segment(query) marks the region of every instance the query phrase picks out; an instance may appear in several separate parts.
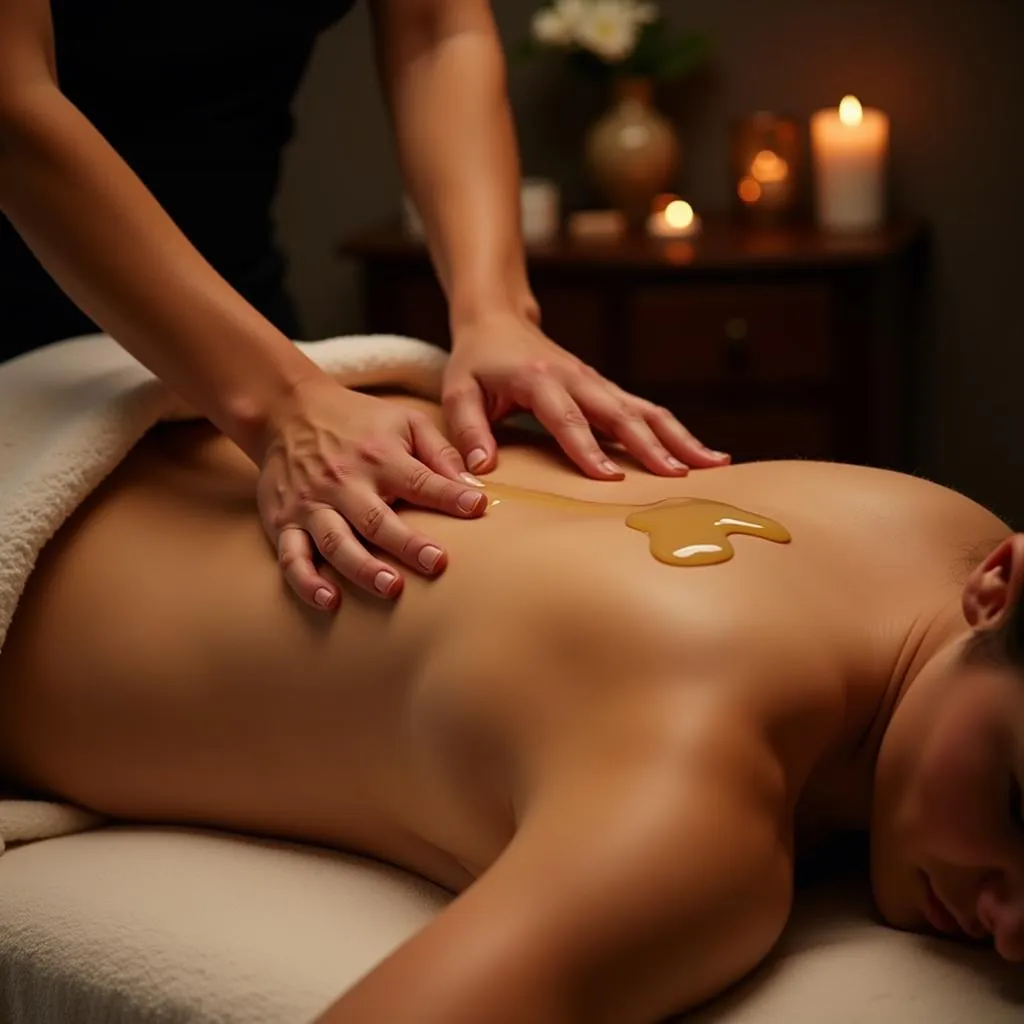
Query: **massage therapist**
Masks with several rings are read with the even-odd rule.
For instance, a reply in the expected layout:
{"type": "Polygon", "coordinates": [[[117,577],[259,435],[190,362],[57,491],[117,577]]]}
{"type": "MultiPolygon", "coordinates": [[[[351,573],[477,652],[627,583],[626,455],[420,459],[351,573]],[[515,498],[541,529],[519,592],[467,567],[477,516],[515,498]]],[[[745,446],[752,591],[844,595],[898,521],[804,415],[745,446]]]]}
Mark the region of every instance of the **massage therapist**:
{"type": "Polygon", "coordinates": [[[242,448],[261,469],[257,496],[263,523],[290,586],[312,607],[337,608],[340,592],[313,562],[317,550],[346,579],[384,597],[396,597],[403,584],[395,569],[366,549],[367,541],[416,572],[442,572],[447,556],[426,536],[414,533],[388,505],[396,498],[465,518],[481,514],[484,498],[459,475],[493,469],[498,455],[490,424],[517,406],[532,411],[586,475],[611,481],[622,475],[594,440],[596,426],[653,472],[669,476],[727,460],[703,447],[668,413],[619,389],[544,336],[529,284],[519,230],[517,154],[499,38],[486,0],[375,0],[370,8],[406,186],[424,218],[433,262],[448,299],[452,350],[443,381],[444,411],[457,452],[433,426],[408,411],[338,385],[288,341],[298,331],[284,285],[284,262],[273,240],[270,210],[278,182],[281,151],[292,133],[290,106],[317,35],[353,6],[348,0],[0,0],[0,214],[0,315],[0,358],[101,327],[242,448]]]}

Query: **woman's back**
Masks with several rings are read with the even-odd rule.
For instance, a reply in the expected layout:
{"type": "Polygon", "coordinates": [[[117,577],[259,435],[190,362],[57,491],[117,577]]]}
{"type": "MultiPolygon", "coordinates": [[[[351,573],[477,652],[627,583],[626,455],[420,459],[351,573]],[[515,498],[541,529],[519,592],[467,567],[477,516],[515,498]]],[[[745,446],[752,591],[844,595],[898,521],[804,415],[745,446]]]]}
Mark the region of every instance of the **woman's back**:
{"type": "MultiPolygon", "coordinates": [[[[619,484],[588,482],[534,442],[505,447],[496,478],[511,486],[562,495],[562,501],[497,489],[484,519],[464,522],[414,510],[451,554],[445,575],[430,583],[408,573],[405,593],[393,604],[347,590],[340,612],[330,620],[302,609],[285,588],[254,508],[255,467],[207,424],[161,426],[147,437],[46,548],[12,625],[0,671],[0,759],[16,779],[117,816],[199,822],[323,842],[374,853],[459,889],[485,869],[508,843],[523,801],[578,741],[605,731],[685,729],[713,684],[716,701],[737,697],[764,720],[827,739],[842,727],[843,687],[848,676],[884,673],[922,602],[956,589],[956,565],[971,548],[1003,537],[1007,528],[974,503],[927,482],[873,470],[809,463],[755,464],[699,473],[672,482],[637,472],[619,484]],[[711,499],[771,518],[788,531],[791,542],[734,535],[732,560],[700,567],[668,565],[652,556],[649,535],[626,523],[634,506],[679,497],[711,499]],[[564,499],[614,503],[601,508],[564,499]]],[[[809,770],[814,754],[808,747],[797,758],[809,770]]]]}

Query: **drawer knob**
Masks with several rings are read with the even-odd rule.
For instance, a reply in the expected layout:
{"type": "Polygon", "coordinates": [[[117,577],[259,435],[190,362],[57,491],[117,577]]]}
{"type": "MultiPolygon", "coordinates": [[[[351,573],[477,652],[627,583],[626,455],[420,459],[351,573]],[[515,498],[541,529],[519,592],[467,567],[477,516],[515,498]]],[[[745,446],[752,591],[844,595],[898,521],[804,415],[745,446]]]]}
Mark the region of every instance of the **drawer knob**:
{"type": "Polygon", "coordinates": [[[749,361],[749,323],[744,317],[732,317],[725,322],[724,329],[725,344],[724,351],[726,364],[729,372],[733,374],[742,373],[746,368],[749,361]]]}

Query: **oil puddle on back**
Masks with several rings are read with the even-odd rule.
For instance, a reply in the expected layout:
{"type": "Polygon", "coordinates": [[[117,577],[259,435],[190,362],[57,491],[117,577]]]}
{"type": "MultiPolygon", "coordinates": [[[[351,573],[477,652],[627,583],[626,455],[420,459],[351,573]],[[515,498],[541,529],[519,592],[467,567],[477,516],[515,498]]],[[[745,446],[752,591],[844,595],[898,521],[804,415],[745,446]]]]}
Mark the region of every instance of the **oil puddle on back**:
{"type": "Polygon", "coordinates": [[[622,516],[626,526],[648,535],[651,555],[663,563],[679,566],[699,566],[724,562],[732,558],[735,552],[729,536],[735,534],[762,538],[777,543],[790,543],[791,535],[783,525],[772,519],[722,502],[696,498],[672,498],[649,504],[630,504],[587,501],[488,481],[484,488],[491,509],[506,503],[525,502],[598,517],[622,516]]]}

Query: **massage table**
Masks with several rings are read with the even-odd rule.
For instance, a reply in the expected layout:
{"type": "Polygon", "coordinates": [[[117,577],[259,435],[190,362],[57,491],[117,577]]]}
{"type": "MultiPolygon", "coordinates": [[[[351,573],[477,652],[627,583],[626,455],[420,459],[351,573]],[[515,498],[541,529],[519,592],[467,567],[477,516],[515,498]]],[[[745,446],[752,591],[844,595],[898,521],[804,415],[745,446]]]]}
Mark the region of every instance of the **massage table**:
{"type": "MultiPolygon", "coordinates": [[[[9,848],[0,860],[0,1023],[15,1024],[307,1024],[351,984],[443,908],[451,895],[423,880],[383,864],[319,848],[188,828],[115,825],[9,848]]],[[[1003,964],[992,951],[892,931],[872,921],[867,893],[852,882],[816,883],[800,896],[795,915],[775,955],[739,987],[684,1020],[700,1024],[1017,1024],[1024,1020],[1024,965],[1003,964]]]]}
{"type": "MultiPolygon", "coordinates": [[[[446,904],[451,895],[401,870],[333,851],[206,830],[106,822],[71,806],[0,795],[0,1024],[306,1024],[446,904]]],[[[687,1019],[702,1024],[1018,1024],[1024,1020],[1024,966],[1001,963],[993,952],[887,930],[872,919],[864,889],[832,881],[801,893],[793,919],[774,957],[749,979],[687,1019]]],[[[163,420],[195,418],[195,414],[108,337],[94,336],[59,343],[0,364],[0,676],[4,639],[39,552],[67,518],[153,424],[163,420]]],[[[372,336],[299,344],[317,363],[351,387],[385,385],[436,398],[446,355],[436,348],[407,338],[372,336]]]]}

